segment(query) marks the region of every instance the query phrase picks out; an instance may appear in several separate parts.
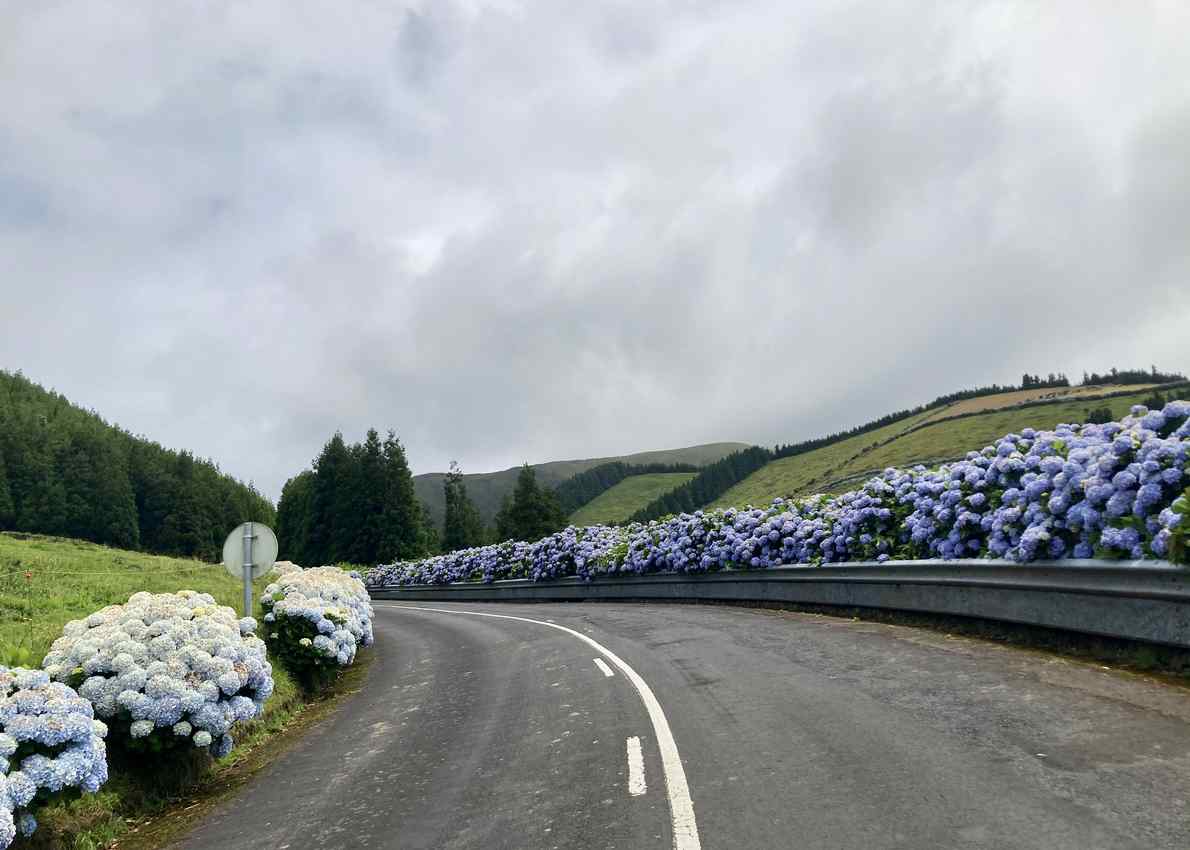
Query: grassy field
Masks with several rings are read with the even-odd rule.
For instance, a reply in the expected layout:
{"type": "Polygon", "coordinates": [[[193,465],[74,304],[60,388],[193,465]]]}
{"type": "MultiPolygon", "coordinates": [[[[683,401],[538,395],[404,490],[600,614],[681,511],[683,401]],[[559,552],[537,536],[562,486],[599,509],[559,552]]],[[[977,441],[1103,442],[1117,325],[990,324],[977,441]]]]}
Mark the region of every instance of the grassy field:
{"type": "Polygon", "coordinates": [[[623,521],[658,497],[695,477],[695,473],[658,473],[631,476],[601,494],[572,515],[570,521],[573,525],[583,526],[623,521]]]}
{"type": "MultiPolygon", "coordinates": [[[[121,603],[136,591],[167,592],[188,589],[211,593],[221,603],[239,609],[243,586],[217,565],[113,549],[82,541],[0,532],[0,664],[36,667],[65,624],[110,604],[121,603]]],[[[274,666],[275,691],[262,716],[236,733],[236,750],[204,777],[187,777],[183,788],[178,777],[156,770],[148,780],[117,771],[99,793],[66,803],[55,803],[37,814],[41,825],[31,840],[13,847],[92,849],[104,847],[160,813],[170,810],[180,792],[191,795],[204,788],[217,788],[219,775],[248,758],[266,741],[273,747],[275,734],[292,724],[307,704],[293,682],[281,668],[274,666]]],[[[268,581],[261,579],[255,586],[256,599],[268,581]]]]}
{"type": "MultiPolygon", "coordinates": [[[[775,460],[732,488],[714,503],[713,507],[763,505],[780,496],[797,496],[820,492],[839,492],[853,486],[857,482],[890,466],[929,465],[962,456],[968,451],[981,449],[1002,435],[1028,427],[1051,428],[1059,423],[1084,421],[1088,409],[1109,406],[1116,418],[1126,414],[1131,406],[1141,402],[1151,394],[1151,390],[1141,390],[1111,399],[1070,401],[1031,407],[1011,407],[959,418],[943,419],[913,430],[914,426],[936,418],[938,413],[932,412],[802,455],[775,460]]],[[[1183,389],[1174,394],[1186,398],[1190,393],[1183,389]]]]}

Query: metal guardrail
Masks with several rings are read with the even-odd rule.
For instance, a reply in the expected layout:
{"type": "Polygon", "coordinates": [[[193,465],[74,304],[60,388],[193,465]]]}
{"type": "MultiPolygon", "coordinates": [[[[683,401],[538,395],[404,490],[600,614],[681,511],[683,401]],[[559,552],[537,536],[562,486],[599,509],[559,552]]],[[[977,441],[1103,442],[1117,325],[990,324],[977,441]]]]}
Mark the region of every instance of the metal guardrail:
{"type": "Polygon", "coordinates": [[[689,600],[793,603],[886,609],[977,617],[1190,648],[1190,570],[1159,562],[1047,561],[1025,565],[983,560],[830,564],[697,574],[604,575],[588,582],[573,578],[544,582],[521,580],[398,587],[369,587],[373,599],[431,602],[512,602],[689,600]]]}

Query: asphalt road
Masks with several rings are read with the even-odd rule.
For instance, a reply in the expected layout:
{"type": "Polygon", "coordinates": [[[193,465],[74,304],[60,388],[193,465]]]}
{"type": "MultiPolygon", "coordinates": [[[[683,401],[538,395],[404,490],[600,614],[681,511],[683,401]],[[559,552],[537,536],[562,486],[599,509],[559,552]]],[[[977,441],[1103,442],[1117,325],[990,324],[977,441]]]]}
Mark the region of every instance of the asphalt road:
{"type": "Polygon", "coordinates": [[[516,848],[997,848],[1151,850],[1190,847],[1190,693],[1148,679],[1054,657],[921,630],[801,614],[721,607],[650,604],[442,605],[449,613],[376,602],[377,656],[364,689],[177,845],[187,850],[365,848],[512,850],[516,848]],[[681,778],[663,758],[668,740],[656,719],[671,729],[694,817],[682,813],[681,778]],[[553,622],[593,639],[627,667],[572,634],[540,623],[464,614],[464,610],[553,622]],[[657,700],[652,714],[631,678],[633,671],[657,700]],[[640,739],[639,770],[630,769],[630,737],[640,739]]]}

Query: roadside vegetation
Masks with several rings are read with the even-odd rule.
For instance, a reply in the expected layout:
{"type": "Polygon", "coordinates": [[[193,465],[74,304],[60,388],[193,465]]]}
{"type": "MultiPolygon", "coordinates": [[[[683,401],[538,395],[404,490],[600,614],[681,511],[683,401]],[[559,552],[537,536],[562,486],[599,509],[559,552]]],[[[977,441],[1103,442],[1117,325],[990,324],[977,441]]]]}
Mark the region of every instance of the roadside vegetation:
{"type": "MultiPolygon", "coordinates": [[[[14,847],[96,850],[118,840],[121,846],[136,846],[136,836],[147,823],[168,813],[169,831],[189,822],[176,811],[181,799],[196,810],[225,791],[234,777],[247,775],[277,755],[295,731],[320,714],[327,701],[350,689],[333,676],[325,689],[301,688],[279,654],[270,653],[271,678],[249,720],[235,723],[234,751],[229,738],[223,743],[230,755],[214,760],[206,752],[221,743],[213,737],[209,746],[195,731],[194,742],[183,748],[174,734],[163,738],[156,732],[134,731],[122,714],[107,721],[109,778],[94,794],[56,796],[36,810],[38,827],[29,838],[18,838],[14,847]]],[[[104,547],[91,542],[17,533],[0,533],[0,666],[38,668],[67,623],[88,617],[109,605],[126,605],[135,593],[173,594],[183,588],[211,596],[215,604],[236,610],[196,609],[198,616],[226,616],[234,634],[243,585],[218,565],[104,547]]],[[[273,574],[255,582],[254,599],[261,600],[270,586],[277,601],[289,598],[273,574]]],[[[247,717],[248,702],[237,695],[230,703],[238,717],[247,717]]],[[[297,611],[311,608],[316,592],[307,586],[297,611]]],[[[61,668],[62,680],[73,686],[81,683],[66,665],[61,668]]],[[[363,648],[349,661],[366,664],[371,655],[363,648]]],[[[238,633],[250,636],[255,628],[240,622],[238,633]]],[[[111,627],[93,617],[92,632],[111,627]]],[[[154,597],[150,604],[170,604],[167,597],[154,597]]],[[[339,640],[333,665],[346,649],[339,640]]],[[[264,622],[260,636],[271,639],[264,622]]],[[[348,575],[336,569],[329,571],[347,580],[348,575]]],[[[103,666],[87,668],[102,676],[103,666]]],[[[192,605],[202,605],[201,599],[190,597],[192,605]]],[[[103,716],[98,702],[95,716],[103,716]]],[[[150,703],[143,709],[157,711],[150,703]]]]}

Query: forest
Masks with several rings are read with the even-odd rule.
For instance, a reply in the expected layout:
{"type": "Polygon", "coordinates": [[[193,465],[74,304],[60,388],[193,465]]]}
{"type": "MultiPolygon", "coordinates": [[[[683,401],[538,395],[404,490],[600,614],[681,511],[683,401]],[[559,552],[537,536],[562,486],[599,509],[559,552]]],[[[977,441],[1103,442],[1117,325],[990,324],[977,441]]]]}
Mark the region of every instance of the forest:
{"type": "Polygon", "coordinates": [[[424,506],[417,500],[404,448],[392,430],[382,439],[376,429],[370,429],[362,443],[347,444],[340,433],[333,434],[309,468],[286,481],[277,509],[277,534],[282,557],[307,567],[344,562],[356,564],[374,564],[414,558],[438,551],[438,533],[424,506]]]}
{"type": "Polygon", "coordinates": [[[78,538],[140,551],[218,561],[225,535],[243,520],[273,523],[275,514],[272,503],[249,485],[223,473],[214,463],[131,434],[21,375],[0,370],[0,529],[78,538]]]}

